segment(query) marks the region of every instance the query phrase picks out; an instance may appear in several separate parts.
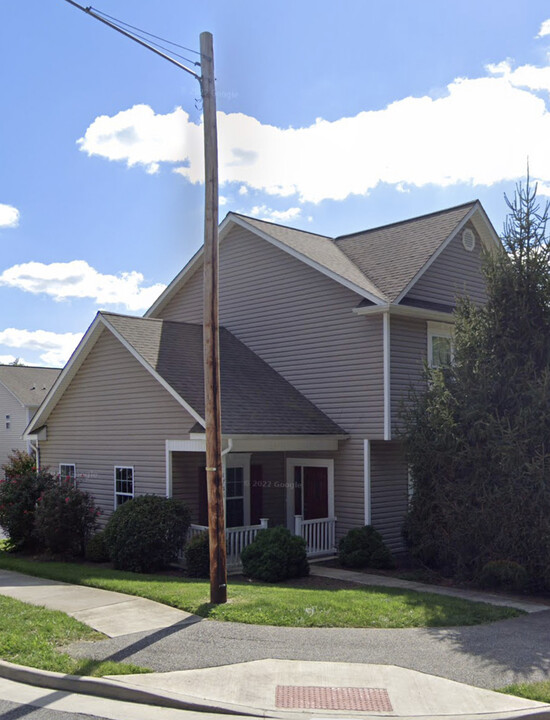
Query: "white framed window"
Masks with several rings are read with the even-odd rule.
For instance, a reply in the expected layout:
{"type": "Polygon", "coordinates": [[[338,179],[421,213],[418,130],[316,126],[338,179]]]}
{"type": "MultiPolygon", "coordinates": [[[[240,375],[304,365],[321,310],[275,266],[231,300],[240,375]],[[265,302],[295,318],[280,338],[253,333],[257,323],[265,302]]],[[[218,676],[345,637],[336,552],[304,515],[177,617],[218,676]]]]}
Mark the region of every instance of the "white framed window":
{"type": "Polygon", "coordinates": [[[134,468],[129,466],[115,466],[114,473],[115,495],[115,500],[114,504],[115,510],[121,505],[134,497],[134,468]]]}
{"type": "Polygon", "coordinates": [[[60,479],[65,480],[70,480],[74,483],[76,479],[76,468],[75,464],[67,463],[60,463],[59,466],[59,475],[60,479]]]}
{"type": "Polygon", "coordinates": [[[428,365],[433,368],[445,367],[451,364],[454,358],[454,327],[451,323],[428,322],[428,330],[427,334],[428,340],[428,365]]]}
{"type": "Polygon", "coordinates": [[[286,465],[287,511],[287,527],[294,528],[294,515],[302,515],[305,520],[317,518],[334,517],[334,460],[318,458],[287,458],[286,465]]]}
{"type": "Polygon", "coordinates": [[[11,426],[11,420],[10,415],[6,415],[5,418],[6,419],[5,426],[6,429],[9,430],[11,426]]]}

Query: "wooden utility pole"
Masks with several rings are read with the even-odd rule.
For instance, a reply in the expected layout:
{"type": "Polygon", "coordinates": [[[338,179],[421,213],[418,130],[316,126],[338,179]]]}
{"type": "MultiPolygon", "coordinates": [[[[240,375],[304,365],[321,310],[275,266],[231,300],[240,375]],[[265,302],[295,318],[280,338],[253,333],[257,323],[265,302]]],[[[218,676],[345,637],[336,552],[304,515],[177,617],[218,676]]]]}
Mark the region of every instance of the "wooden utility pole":
{"type": "Polygon", "coordinates": [[[200,35],[200,75],[129,31],[112,22],[89,7],[82,6],[74,0],[65,1],[148,49],[195,77],[200,82],[203,105],[205,172],[204,278],[204,309],[203,332],[206,437],[206,464],[210,558],[210,603],[219,604],[227,602],[226,544],[225,537],[225,511],[221,448],[222,440],[219,347],[218,292],[218,163],[216,107],[212,33],[204,32],[200,35]]]}
{"type": "Polygon", "coordinates": [[[203,330],[206,439],[206,465],[210,559],[210,602],[216,604],[226,603],[227,598],[226,544],[225,537],[225,511],[223,485],[219,343],[218,288],[218,170],[216,108],[213,56],[213,39],[211,33],[203,32],[200,36],[201,70],[201,91],[203,107],[205,173],[204,273],[204,307],[203,330]]]}

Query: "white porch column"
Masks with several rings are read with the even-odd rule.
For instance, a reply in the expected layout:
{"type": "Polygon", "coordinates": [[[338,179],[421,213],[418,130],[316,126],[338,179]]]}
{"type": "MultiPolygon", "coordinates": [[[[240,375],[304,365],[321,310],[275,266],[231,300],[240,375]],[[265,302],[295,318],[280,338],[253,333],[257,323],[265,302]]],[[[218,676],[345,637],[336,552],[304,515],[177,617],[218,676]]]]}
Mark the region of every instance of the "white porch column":
{"type": "Polygon", "coordinates": [[[364,445],[364,515],[365,525],[370,525],[372,520],[371,505],[371,455],[370,440],[366,439],[363,441],[364,445]]]}

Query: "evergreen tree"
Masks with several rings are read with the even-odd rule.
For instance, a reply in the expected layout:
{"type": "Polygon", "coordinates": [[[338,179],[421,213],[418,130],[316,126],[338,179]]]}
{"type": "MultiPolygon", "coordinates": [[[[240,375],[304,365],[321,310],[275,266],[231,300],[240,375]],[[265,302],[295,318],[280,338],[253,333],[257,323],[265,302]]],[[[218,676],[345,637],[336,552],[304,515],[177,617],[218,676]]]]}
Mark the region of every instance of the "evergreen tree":
{"type": "Polygon", "coordinates": [[[509,211],[502,238],[504,251],[486,255],[484,262],[488,301],[482,308],[467,300],[459,301],[455,315],[455,360],[451,368],[426,370],[427,391],[413,393],[404,414],[404,437],[411,469],[414,491],[405,529],[414,553],[428,564],[465,577],[474,577],[487,561],[508,560],[522,564],[534,579],[550,581],[550,244],[546,234],[549,206],[540,207],[528,177],[525,185],[518,184],[513,200],[506,199],[509,211]]]}

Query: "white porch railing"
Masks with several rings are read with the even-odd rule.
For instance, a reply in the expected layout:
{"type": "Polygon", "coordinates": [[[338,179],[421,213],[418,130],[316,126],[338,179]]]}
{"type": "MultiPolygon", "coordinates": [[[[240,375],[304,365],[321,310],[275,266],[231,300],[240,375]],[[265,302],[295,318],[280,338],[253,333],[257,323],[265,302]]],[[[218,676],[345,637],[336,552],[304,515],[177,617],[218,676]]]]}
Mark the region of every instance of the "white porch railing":
{"type": "Polygon", "coordinates": [[[306,520],[300,515],[295,515],[295,534],[304,538],[306,542],[306,549],[308,557],[313,557],[334,552],[336,548],[336,517],[306,520]]]}
{"type": "MultiPolygon", "coordinates": [[[[227,557],[226,562],[228,570],[236,570],[241,568],[241,563],[240,554],[245,547],[252,543],[259,531],[268,527],[268,519],[262,518],[259,525],[226,528],[226,553],[227,557]]],[[[188,534],[188,539],[201,532],[208,531],[208,527],[200,525],[192,524],[189,529],[188,534]]]]}

